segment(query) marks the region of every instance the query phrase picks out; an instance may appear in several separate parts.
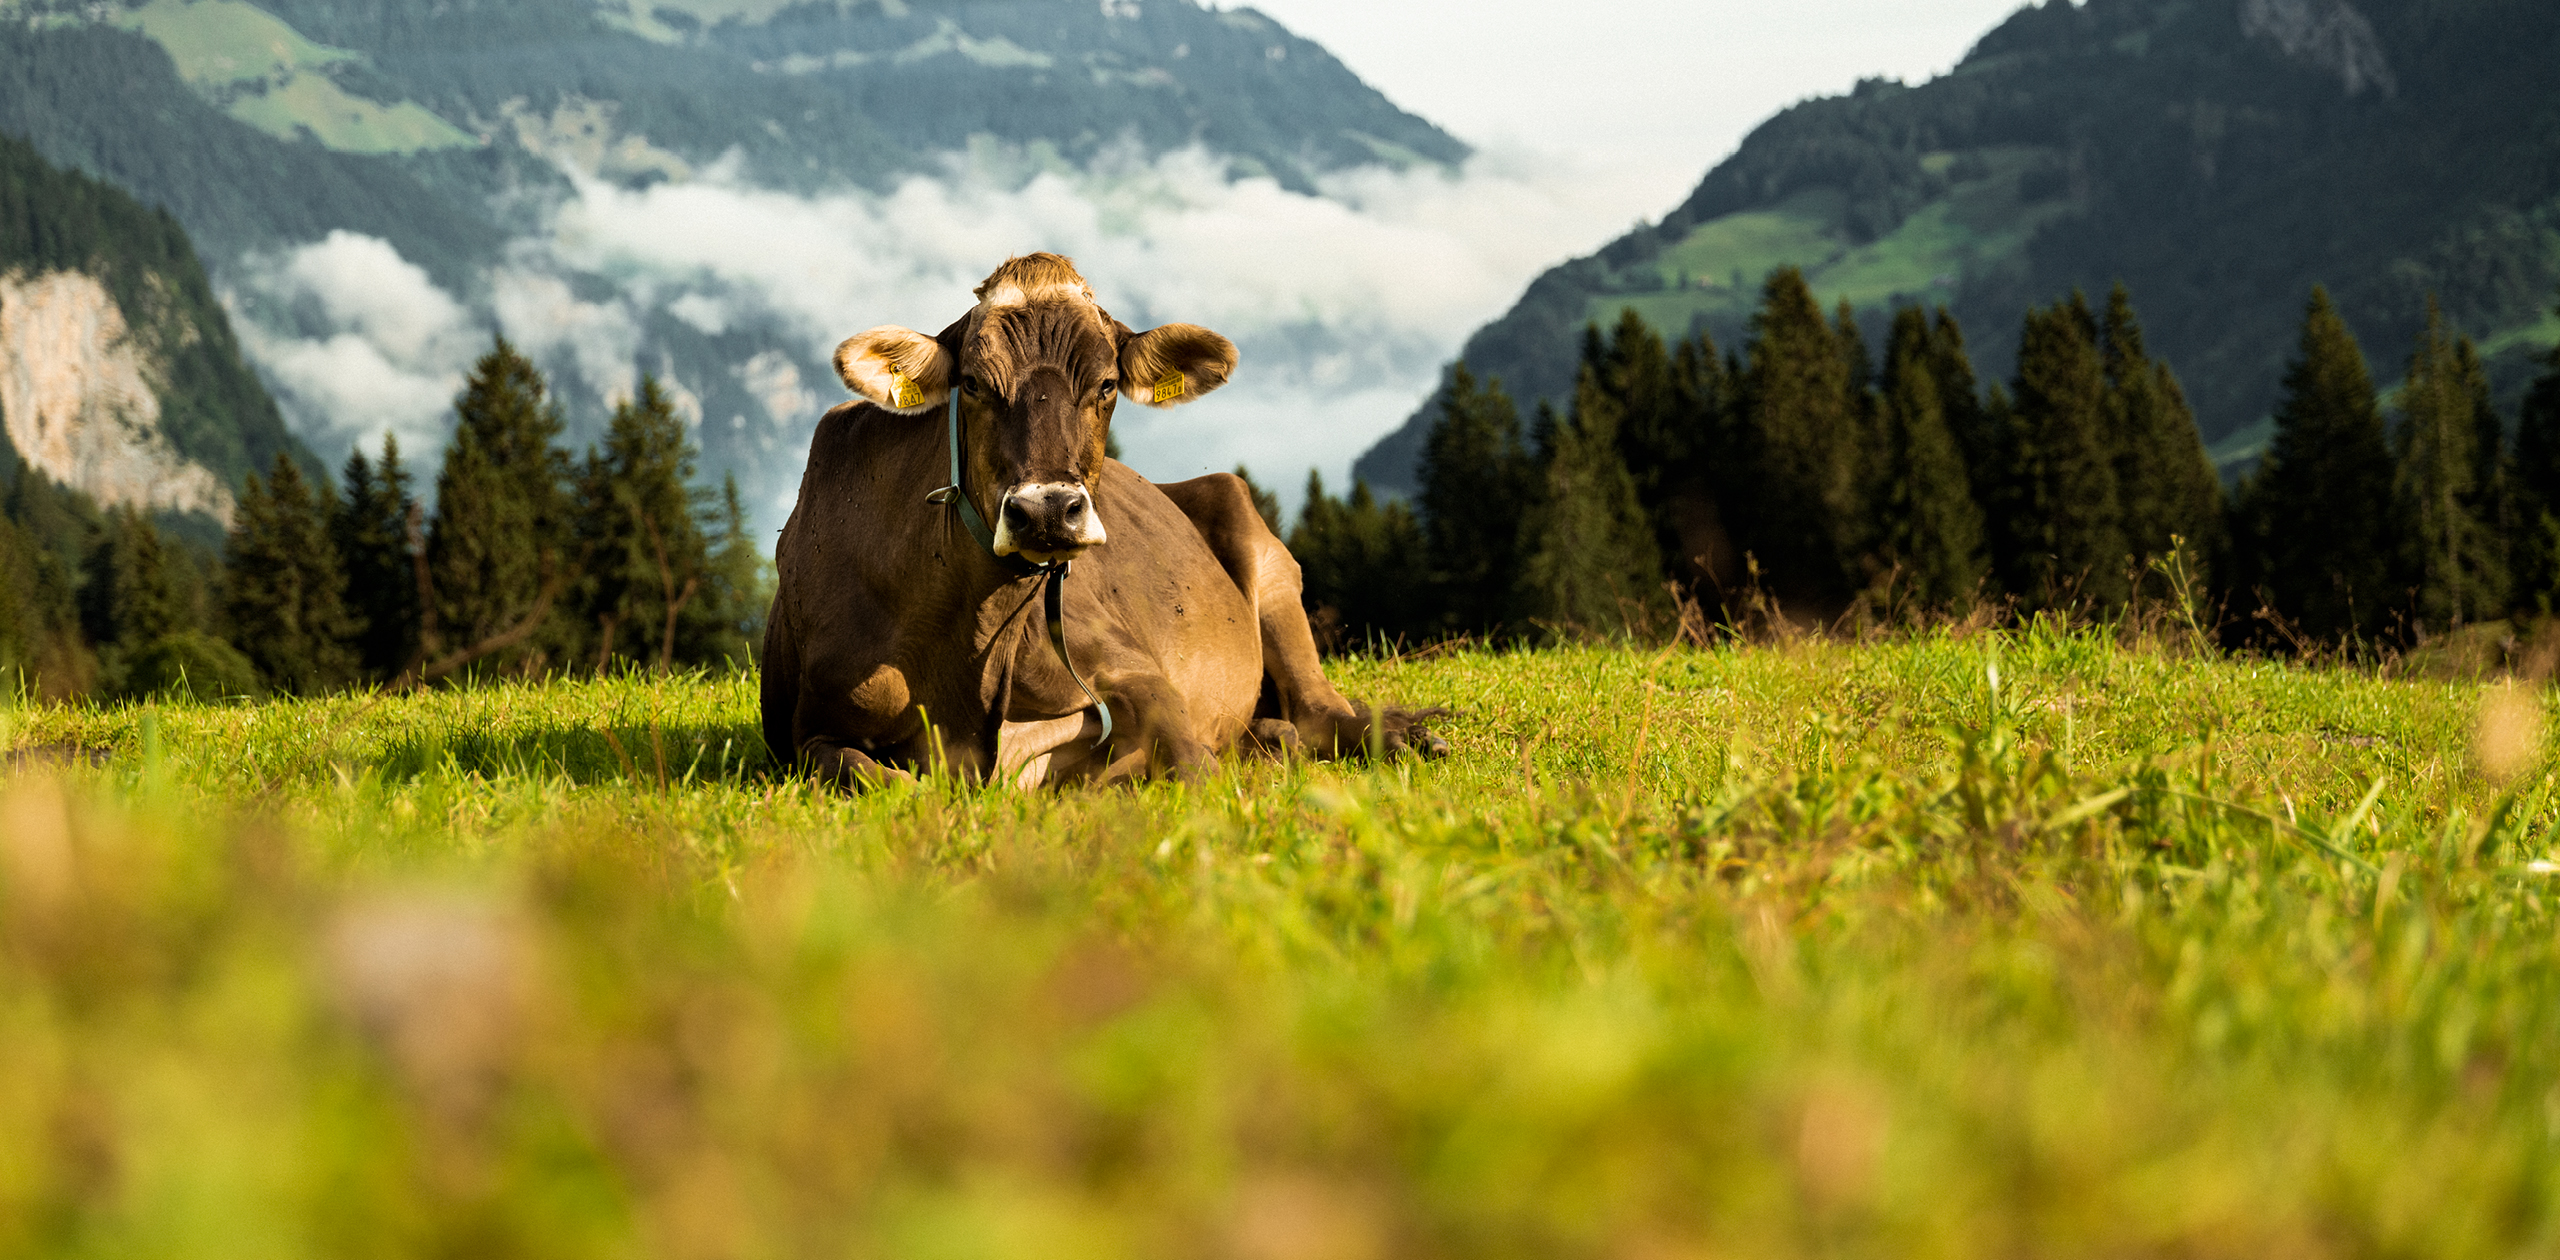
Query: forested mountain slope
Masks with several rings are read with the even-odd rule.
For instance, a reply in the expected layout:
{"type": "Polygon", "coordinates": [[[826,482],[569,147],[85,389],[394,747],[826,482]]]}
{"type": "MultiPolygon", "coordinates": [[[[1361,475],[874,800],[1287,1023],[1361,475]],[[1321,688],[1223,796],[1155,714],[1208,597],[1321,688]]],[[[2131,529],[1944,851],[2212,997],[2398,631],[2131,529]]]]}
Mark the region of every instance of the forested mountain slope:
{"type": "MultiPolygon", "coordinates": [[[[1803,267],[1824,302],[1851,301],[1873,337],[1896,305],[1949,303],[1970,330],[1985,369],[2005,375],[2024,310],[2077,289],[2100,295],[2119,279],[2132,287],[2158,352],[2181,372],[2206,436],[2227,457],[2253,457],[2309,290],[2323,283],[2382,363],[2411,342],[2433,292],[2457,327],[2481,340],[2502,393],[2522,387],[2532,348],[2560,332],[2545,321],[2560,267],[2560,8],[2542,0],[2052,0],[2020,12],[1985,37],[1953,72],[1918,87],[1868,81],[1849,96],[1807,101],[1763,124],[1669,216],[1538,278],[1513,310],[1469,340],[1463,356],[1479,376],[1500,376],[1522,400],[1569,397],[1583,327],[1632,306],[1668,335],[1706,329],[1726,348],[1738,346],[1762,276],[1781,264],[1803,267]]],[[[1356,471],[1377,487],[1406,494],[1434,402],[1359,461],[1356,471]]]]}
{"type": "Polygon", "coordinates": [[[824,354],[856,315],[887,316],[878,287],[857,288],[858,301],[790,303],[796,268],[835,286],[858,286],[844,262],[802,261],[813,238],[896,257],[895,244],[864,240],[880,215],[934,216],[893,196],[917,178],[1012,189],[1048,173],[1097,203],[1117,194],[1118,172],[1198,150],[1212,180],[1266,177],[1298,193],[1346,167],[1459,163],[1466,146],[1385,100],[1321,49],[1249,10],[1216,10],[1185,0],[448,0],[0,0],[0,130],[172,212],[204,248],[258,365],[303,433],[329,458],[389,423],[431,455],[462,367],[505,330],[551,373],[582,441],[646,370],[666,380],[700,434],[708,468],[734,471],[759,504],[788,494],[807,429],[837,393],[824,354]],[[635,261],[580,230],[602,213],[683,257],[635,261]],[[729,292],[686,251],[717,247],[756,279],[755,293],[729,292]],[[697,187],[733,198],[698,227],[662,228],[693,212],[664,194],[697,187]],[[739,224],[739,206],[772,213],[760,227],[739,224]]]}
{"type": "Polygon", "coordinates": [[[1367,162],[1458,161],[1465,146],[1386,101],[1321,49],[1249,11],[1216,12],[1179,0],[1100,5],[1059,0],[773,4],[680,0],[634,18],[628,0],[468,0],[424,6],[395,0],[172,0],[100,5],[57,0],[1,0],[0,129],[32,137],[41,150],[171,207],[217,252],[320,235],[329,226],[368,229],[448,268],[495,245],[488,196],[561,181],[557,165],[633,184],[682,178],[734,151],[757,182],[802,188],[883,187],[979,137],[1048,146],[1072,162],[1129,137],[1156,151],[1198,143],[1297,189],[1328,169],[1367,162]]]}

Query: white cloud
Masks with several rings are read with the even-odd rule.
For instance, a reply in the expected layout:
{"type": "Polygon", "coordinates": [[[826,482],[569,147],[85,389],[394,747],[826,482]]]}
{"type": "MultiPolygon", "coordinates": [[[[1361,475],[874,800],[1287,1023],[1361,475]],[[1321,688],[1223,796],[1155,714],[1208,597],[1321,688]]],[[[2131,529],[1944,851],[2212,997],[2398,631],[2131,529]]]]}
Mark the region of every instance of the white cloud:
{"type": "Polygon", "coordinates": [[[618,297],[593,303],[578,298],[568,280],[550,272],[510,266],[493,273],[491,301],[500,329],[531,358],[552,359],[565,354],[587,386],[608,402],[630,397],[636,389],[643,336],[629,299],[618,297]]]}
{"type": "Polygon", "coordinates": [[[777,426],[793,426],[821,413],[822,405],[818,395],[805,386],[799,369],[785,353],[770,350],[758,354],[736,369],[736,374],[749,393],[759,401],[777,426]]]}
{"type": "MultiPolygon", "coordinates": [[[[783,337],[728,369],[778,427],[750,438],[762,449],[802,445],[822,408],[846,396],[822,365],[842,337],[884,323],[937,331],[969,308],[972,287],[1008,255],[1046,249],[1075,256],[1107,308],[1138,328],[1176,320],[1214,326],[1240,343],[1240,371],[1220,396],[1167,412],[1122,408],[1118,435],[1134,466],[1168,481],[1245,462],[1294,502],[1311,465],[1340,487],[1352,457],[1409,415],[1468,333],[1502,312],[1541,269],[1623,231],[1627,192],[1616,183],[1532,154],[1490,153],[1461,171],[1360,169],[1331,178],[1318,197],[1290,192],[1269,179],[1228,180],[1223,159],[1195,149],[1150,160],[1121,151],[1080,172],[1008,173],[1005,157],[909,179],[889,192],[804,196],[750,185],[725,161],[689,181],[635,190],[579,177],[544,234],[516,242],[488,282],[477,318],[382,242],[350,234],[245,267],[260,293],[322,312],[322,330],[283,332],[243,319],[248,346],[308,433],[338,437],[390,427],[423,456],[440,446],[453,392],[493,325],[550,367],[574,367],[593,404],[628,395],[642,360],[662,358],[645,331],[661,313],[713,338],[758,331],[783,337]]],[[[797,484],[797,462],[746,487],[778,522],[797,484]]]]}
{"type": "Polygon", "coordinates": [[[1467,334],[1505,309],[1538,271],[1623,229],[1624,189],[1546,158],[1505,152],[1477,158],[1463,173],[1367,168],[1332,178],[1318,197],[1293,193],[1266,179],[1228,180],[1223,159],[1195,149],[1147,161],[1123,152],[1079,173],[1042,172],[1023,182],[970,166],[908,180],[890,193],[806,197],[747,185],[722,166],[691,182],[632,190],[589,180],[559,212],[544,254],[557,269],[613,276],[676,294],[669,311],[701,328],[729,327],[742,306],[777,315],[817,362],[845,335],[888,322],[935,332],[967,309],[971,287],[1006,256],[1044,248],[1076,257],[1106,306],[1135,325],[1177,320],[1211,325],[1240,342],[1244,362],[1224,397],[1173,413],[1123,413],[1123,444],[1142,471],[1170,478],[1247,459],[1292,486],[1314,465],[1339,484],[1352,457],[1410,413],[1467,334]]]}
{"type": "Polygon", "coordinates": [[[731,317],[728,304],[720,299],[699,293],[686,293],[667,305],[669,314],[706,335],[719,336],[727,330],[731,317]]]}
{"type": "Polygon", "coordinates": [[[250,358],[263,370],[281,405],[300,432],[327,445],[376,444],[384,433],[397,434],[413,461],[442,449],[452,399],[487,336],[467,310],[383,240],[337,230],[321,241],[278,256],[244,259],[239,287],[224,298],[250,358]],[[277,330],[256,315],[260,310],[311,311],[330,327],[317,337],[277,330]]]}

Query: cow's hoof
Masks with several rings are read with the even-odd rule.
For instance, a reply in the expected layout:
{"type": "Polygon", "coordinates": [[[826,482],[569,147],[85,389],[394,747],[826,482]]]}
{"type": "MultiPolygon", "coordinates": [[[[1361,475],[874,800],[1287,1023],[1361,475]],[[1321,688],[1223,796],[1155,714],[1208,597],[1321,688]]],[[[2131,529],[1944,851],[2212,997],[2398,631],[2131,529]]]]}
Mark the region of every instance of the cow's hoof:
{"type": "Polygon", "coordinates": [[[917,777],[907,770],[879,762],[861,751],[847,747],[814,743],[804,754],[804,768],[812,779],[839,789],[857,792],[881,788],[894,783],[915,783],[917,777]]]}
{"type": "Polygon", "coordinates": [[[1296,725],[1282,719],[1257,719],[1251,723],[1247,733],[1250,747],[1256,752],[1285,759],[1298,750],[1300,740],[1296,725]]]}
{"type": "Polygon", "coordinates": [[[1430,719],[1448,716],[1450,711],[1440,706],[1415,710],[1386,705],[1380,713],[1380,746],[1385,760],[1393,760],[1410,751],[1427,761],[1440,759],[1450,751],[1447,742],[1423,725],[1430,719]]]}

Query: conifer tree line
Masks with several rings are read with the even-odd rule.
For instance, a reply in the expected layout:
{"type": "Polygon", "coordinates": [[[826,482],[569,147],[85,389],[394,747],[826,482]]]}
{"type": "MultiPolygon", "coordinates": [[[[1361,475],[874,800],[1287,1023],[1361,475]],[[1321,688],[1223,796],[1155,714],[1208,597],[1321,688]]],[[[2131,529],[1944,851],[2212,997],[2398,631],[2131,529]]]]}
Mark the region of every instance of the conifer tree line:
{"type": "Polygon", "coordinates": [[[1381,501],[1362,483],[1337,499],[1314,477],[1290,541],[1320,633],[1338,647],[1447,638],[1663,637],[1698,617],[1728,625],[1773,616],[1803,627],[1999,613],[2114,617],[2142,598],[2202,592],[2231,647],[2399,646],[2480,622],[2551,615],[2560,601],[2560,346],[2513,418],[2496,407],[2478,348],[2431,308],[2396,399],[2378,393],[2364,355],[2324,290],[2313,292],[2261,465],[2226,493],[2173,369],[2149,353],[2131,295],[2120,285],[2098,306],[2078,292],[2024,317],[2013,380],[1979,381],[1959,322],[1946,310],[1898,309],[1878,354],[1846,304],[1827,315],[1798,270],[1770,275],[1744,346],[1726,352],[1704,333],[1669,344],[1629,309],[1611,329],[1586,328],[1572,404],[1523,419],[1500,385],[1456,365],[1426,446],[1416,502],[1381,501]]]}
{"type": "Polygon", "coordinates": [[[0,527],[0,657],[20,688],[50,695],[140,696],[180,688],[201,695],[310,694],[366,685],[404,686],[450,678],[682,668],[752,660],[770,587],[732,479],[717,496],[694,484],[696,451],[668,393],[652,378],[616,407],[602,442],[575,458],[561,445],[562,417],[536,367],[500,338],[467,377],[428,510],[394,438],[349,458],[336,484],[310,478],[288,454],[248,481],[218,552],[129,510],[101,511],[31,468],[15,468],[0,527]]]}

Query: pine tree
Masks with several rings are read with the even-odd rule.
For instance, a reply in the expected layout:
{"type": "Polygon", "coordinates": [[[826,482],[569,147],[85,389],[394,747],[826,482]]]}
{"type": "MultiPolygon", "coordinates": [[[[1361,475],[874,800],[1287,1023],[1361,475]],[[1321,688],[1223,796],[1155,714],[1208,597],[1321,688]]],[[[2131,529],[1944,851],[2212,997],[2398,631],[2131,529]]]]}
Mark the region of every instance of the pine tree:
{"type": "Polygon", "coordinates": [[[2023,518],[2027,487],[2017,429],[2015,404],[2003,382],[1993,381],[1984,388],[1981,405],[1982,427],[2001,436],[1989,472],[1977,475],[1977,500],[1984,509],[1986,540],[1991,559],[1991,586],[2008,595],[2023,597],[2022,577],[2030,568],[2025,548],[2031,543],[2033,533],[2023,518]]]}
{"type": "Polygon", "coordinates": [[[2560,342],[2555,344],[2545,361],[2545,370],[2528,389],[2520,411],[2512,473],[2514,500],[2510,538],[2518,584],[2517,601],[2525,609],[2549,615],[2560,611],[2560,342]]]}
{"type": "Polygon", "coordinates": [[[1842,357],[1846,391],[1843,406],[1851,436],[1842,454],[1851,467],[1853,515],[1838,524],[1847,575],[1859,588],[1870,588],[1884,579],[1890,564],[1879,553],[1883,543],[1878,531],[1877,505],[1896,473],[1884,460],[1885,421],[1883,401],[1877,392],[1875,367],[1851,304],[1845,297],[1836,307],[1832,329],[1842,357]]]}
{"type": "Polygon", "coordinates": [[[1612,400],[1618,413],[1617,440],[1641,499],[1650,507],[1662,499],[1665,485],[1689,462],[1700,440],[1691,414],[1680,395],[1673,359],[1663,340],[1634,309],[1626,307],[1604,343],[1595,328],[1586,328],[1584,364],[1594,372],[1595,385],[1612,400]]]}
{"type": "Polygon", "coordinates": [[[1744,468],[1735,433],[1737,363],[1719,350],[1703,326],[1673,351],[1674,394],[1686,417],[1689,445],[1676,477],[1665,477],[1659,504],[1648,505],[1662,549],[1665,573],[1709,603],[1722,603],[1741,589],[1745,574],[1731,529],[1744,468]]]}
{"type": "Polygon", "coordinates": [[[0,513],[0,705],[12,705],[20,700],[24,676],[36,670],[50,635],[40,598],[39,545],[12,521],[0,513]]]}
{"type": "Polygon", "coordinates": [[[151,521],[137,510],[128,508],[108,512],[86,561],[81,601],[81,627],[98,649],[100,690],[111,696],[143,696],[178,690],[203,698],[257,694],[257,671],[243,655],[206,629],[200,576],[186,548],[163,537],[151,521]]]}
{"type": "Polygon", "coordinates": [[[1930,325],[1928,345],[1929,365],[1947,427],[1965,467],[1975,500],[1988,510],[2006,454],[2008,435],[1992,424],[1961,326],[1944,305],[1937,308],[1930,325]]]}
{"type": "Polygon", "coordinates": [[[567,456],[554,445],[563,425],[539,371],[501,337],[476,365],[457,401],[457,426],[437,479],[436,513],[427,548],[433,598],[422,637],[429,671],[471,667],[496,671],[536,671],[552,663],[576,641],[559,600],[577,561],[562,541],[571,536],[567,456]]]}
{"type": "Polygon", "coordinates": [[[1987,570],[1982,511],[1974,499],[1963,461],[1949,427],[1927,319],[1918,308],[1904,308],[1896,316],[1889,342],[1879,404],[1881,427],[1873,531],[1879,560],[1896,571],[1903,588],[1927,609],[1951,609],[1976,595],[1987,570]]]}
{"type": "Polygon", "coordinates": [[[593,664],[600,672],[616,659],[663,668],[699,661],[706,604],[695,604],[709,573],[709,546],[700,527],[700,508],[691,489],[695,452],[669,398],[653,377],[644,377],[636,396],[616,405],[601,452],[590,449],[579,481],[578,532],[582,562],[579,589],[585,625],[593,631],[593,664]]]}
{"type": "Polygon", "coordinates": [[[724,477],[721,505],[717,511],[718,531],[712,540],[709,560],[710,592],[705,606],[718,625],[704,643],[701,660],[749,663],[760,657],[764,630],[775,590],[771,564],[755,545],[733,474],[724,477]]]}
{"type": "Polygon", "coordinates": [[[416,658],[419,623],[418,588],[410,534],[417,505],[409,490],[409,474],[400,461],[396,437],[386,434],[379,464],[368,461],[361,448],[350,455],[343,474],[346,490],[331,523],[331,532],[344,568],[345,604],[350,618],[360,627],[353,642],[362,674],[379,681],[393,678],[416,658]]]}
{"type": "Polygon", "coordinates": [[[90,691],[96,683],[99,662],[82,632],[78,579],[96,524],[74,508],[71,495],[55,486],[42,473],[21,465],[16,471],[0,516],[8,542],[6,554],[0,556],[0,602],[5,602],[10,656],[0,667],[9,670],[6,682],[9,694],[30,694],[49,700],[68,699],[90,691]]]}
{"type": "Polygon", "coordinates": [[[1286,543],[1301,567],[1304,600],[1322,645],[1341,647],[1397,642],[1430,632],[1429,577],[1421,528],[1413,513],[1400,502],[1380,503],[1364,481],[1356,481],[1347,500],[1335,500],[1325,492],[1320,475],[1311,471],[1304,505],[1286,543]]]}
{"type": "Polygon", "coordinates": [[[1608,636],[1638,632],[1668,611],[1658,550],[1619,447],[1620,405],[1602,389],[1596,372],[1587,364],[1581,375],[1571,418],[1553,425],[1537,494],[1523,519],[1518,604],[1525,619],[1559,633],[1583,632],[1608,636]]]}
{"type": "Polygon", "coordinates": [[[2401,536],[2393,504],[2394,464],[2364,355],[2324,289],[2314,289],[2304,321],[2299,356],[2287,372],[2269,451],[2246,496],[2254,550],[2254,577],[2268,608],[2315,642],[2377,634],[2395,601],[2391,575],[2401,536]]]}
{"type": "Polygon", "coordinates": [[[240,499],[227,550],[226,604],[234,641],[272,688],[306,696],[352,682],[360,664],[353,642],[359,629],[344,605],[345,579],[329,522],[341,512],[324,484],[316,495],[290,454],[279,453],[264,485],[253,474],[240,499]]]}
{"type": "Polygon", "coordinates": [[[2476,355],[2468,365],[2447,331],[2439,306],[2430,298],[2426,325],[2412,358],[2400,398],[2402,416],[2395,484],[2396,503],[2407,528],[2405,563],[2420,627],[2440,631],[2501,615],[2505,610],[2504,558],[2492,523],[2481,518],[2480,507],[2493,489],[2479,483],[2483,465],[2474,381],[2478,380],[2476,355]]]}
{"type": "Polygon", "coordinates": [[[81,593],[81,628],[90,641],[104,649],[131,653],[152,642],[186,628],[191,620],[160,534],[149,519],[133,508],[110,510],[87,562],[81,593]]]}
{"type": "Polygon", "coordinates": [[[1678,369],[1665,342],[1633,308],[1625,308],[1604,342],[1594,327],[1586,329],[1583,363],[1597,389],[1611,401],[1618,417],[1616,436],[1619,453],[1634,483],[1638,500],[1666,558],[1677,556],[1676,535],[1669,522],[1669,500],[1688,475],[1705,435],[1699,432],[1695,416],[1682,393],[1678,369]]]}
{"type": "Polygon", "coordinates": [[[2038,607],[2077,605],[2102,614],[2121,606],[2127,594],[2127,551],[2113,457],[2105,426],[2105,376],[2094,319],[2083,298],[2075,294],[2071,302],[2028,313],[2022,337],[2014,399],[2018,486],[2011,553],[2020,567],[2007,577],[2010,587],[2038,607]]]}
{"type": "Polygon", "coordinates": [[[1852,382],[1840,343],[1799,270],[1784,267],[1771,275],[1753,319],[1753,337],[1741,386],[1736,437],[1749,495],[1741,504],[1743,546],[1756,556],[1767,582],[1780,602],[1824,616],[1846,605],[1851,594],[1856,524],[1864,517],[1856,447],[1861,435],[1849,405],[1852,382]]]}
{"type": "Polygon", "coordinates": [[[2494,615],[2503,615],[2514,608],[2514,555],[2511,541],[2515,528],[2512,454],[2487,369],[2475,343],[2467,335],[2457,340],[2457,362],[2474,421],[2474,514],[2488,531],[2482,553],[2494,615]]]}
{"type": "Polygon", "coordinates": [[[1420,471],[1420,506],[1428,559],[1444,628],[1465,633],[1493,633],[1510,616],[1519,567],[1523,509],[1531,495],[1535,470],[1523,445],[1517,409],[1498,381],[1481,386],[1462,362],[1453,367],[1440,414],[1427,435],[1420,471]]]}
{"type": "Polygon", "coordinates": [[[2165,361],[2150,358],[2125,285],[2118,284],[2110,295],[2103,331],[2106,383],[2105,424],[2115,446],[2115,468],[2126,542],[2135,561],[2169,555],[2175,539],[2184,539],[2199,568],[2224,545],[2223,500],[2220,484],[2178,380],[2165,361]]]}

